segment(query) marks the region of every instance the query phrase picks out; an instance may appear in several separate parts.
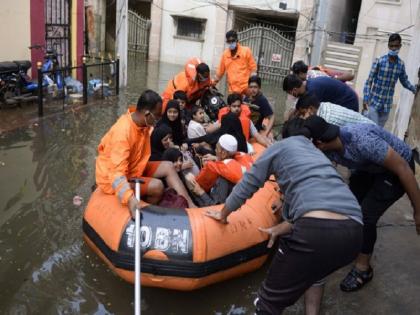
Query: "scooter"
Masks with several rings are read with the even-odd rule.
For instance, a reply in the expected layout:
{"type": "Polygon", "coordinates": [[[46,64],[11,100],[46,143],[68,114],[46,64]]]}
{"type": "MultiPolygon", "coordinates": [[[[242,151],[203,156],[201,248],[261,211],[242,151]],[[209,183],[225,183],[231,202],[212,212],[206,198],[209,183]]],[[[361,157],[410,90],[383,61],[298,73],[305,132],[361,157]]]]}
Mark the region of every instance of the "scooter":
{"type": "Polygon", "coordinates": [[[23,102],[29,102],[34,100],[37,98],[36,93],[38,88],[38,84],[31,81],[27,73],[28,70],[31,66],[31,62],[26,60],[24,61],[2,62],[0,64],[0,102],[7,105],[17,104],[23,102]]]}
{"type": "Polygon", "coordinates": [[[61,90],[64,88],[64,80],[62,71],[60,70],[60,66],[59,62],[58,57],[63,55],[58,53],[55,49],[50,48],[46,48],[44,45],[40,45],[36,44],[29,47],[29,49],[45,49],[44,61],[42,65],[41,69],[43,73],[43,85],[51,85],[55,84],[58,89],[61,90]]]}

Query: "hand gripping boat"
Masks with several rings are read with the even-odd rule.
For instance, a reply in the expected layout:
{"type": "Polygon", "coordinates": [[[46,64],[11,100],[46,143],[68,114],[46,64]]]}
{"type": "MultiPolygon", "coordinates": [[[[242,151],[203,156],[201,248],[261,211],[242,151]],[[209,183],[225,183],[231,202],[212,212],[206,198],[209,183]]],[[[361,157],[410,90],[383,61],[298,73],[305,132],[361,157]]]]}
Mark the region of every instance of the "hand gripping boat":
{"type": "MultiPolygon", "coordinates": [[[[141,236],[141,284],[145,286],[158,287],[179,290],[193,290],[256,270],[266,261],[268,251],[266,247],[268,235],[259,231],[257,227],[269,227],[275,225],[276,219],[271,210],[271,204],[278,196],[276,183],[268,181],[240,209],[229,216],[227,224],[222,224],[204,215],[206,209],[221,209],[222,205],[203,208],[174,209],[158,207],[144,203],[142,207],[141,236]]],[[[98,188],[92,195],[85,211],[83,221],[84,238],[88,245],[122,278],[129,282],[134,283],[134,258],[135,222],[131,219],[127,207],[121,206],[115,196],[106,194],[98,188]]]]}

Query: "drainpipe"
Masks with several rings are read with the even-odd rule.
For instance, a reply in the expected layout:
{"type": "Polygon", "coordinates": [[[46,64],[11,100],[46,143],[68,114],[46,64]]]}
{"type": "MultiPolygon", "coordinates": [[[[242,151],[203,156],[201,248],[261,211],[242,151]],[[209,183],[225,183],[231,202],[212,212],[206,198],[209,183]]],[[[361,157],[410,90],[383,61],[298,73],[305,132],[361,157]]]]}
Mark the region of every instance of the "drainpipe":
{"type": "Polygon", "coordinates": [[[317,9],[314,15],[314,29],[315,29],[312,43],[316,43],[316,45],[312,45],[311,53],[310,54],[309,61],[311,65],[316,65],[320,64],[321,59],[321,55],[323,48],[325,45],[325,34],[323,31],[325,28],[326,24],[327,4],[328,0],[316,0],[315,3],[317,9]],[[323,29],[321,30],[317,30],[318,28],[323,29]]]}
{"type": "Polygon", "coordinates": [[[128,53],[127,55],[128,47],[128,24],[127,20],[128,12],[128,0],[117,0],[116,5],[116,54],[119,59],[120,73],[120,87],[127,85],[127,63],[128,53]]]}

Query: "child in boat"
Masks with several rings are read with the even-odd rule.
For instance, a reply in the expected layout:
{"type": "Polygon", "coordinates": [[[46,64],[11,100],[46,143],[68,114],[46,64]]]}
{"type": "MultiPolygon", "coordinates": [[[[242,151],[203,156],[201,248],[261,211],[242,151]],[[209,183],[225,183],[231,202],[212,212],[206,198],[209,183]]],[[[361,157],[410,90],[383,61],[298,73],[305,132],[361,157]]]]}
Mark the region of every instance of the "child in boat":
{"type": "Polygon", "coordinates": [[[191,112],[187,107],[186,109],[187,99],[187,94],[183,91],[179,90],[174,93],[173,99],[179,102],[180,114],[181,121],[183,128],[184,133],[186,134],[187,128],[191,119],[191,112]]]}
{"type": "Polygon", "coordinates": [[[225,134],[220,137],[218,142],[216,145],[216,155],[214,159],[208,159],[203,167],[197,177],[190,175],[186,175],[186,180],[187,186],[196,197],[197,203],[201,206],[205,206],[222,203],[229,194],[235,184],[239,182],[244,174],[250,167],[252,163],[244,163],[245,159],[242,155],[240,157],[243,165],[233,158],[237,155],[237,140],[231,135],[225,134]]]}
{"type": "Polygon", "coordinates": [[[187,133],[188,139],[192,139],[206,135],[206,131],[203,124],[204,124],[204,109],[198,106],[193,106],[191,112],[192,118],[188,125],[187,133]]]}

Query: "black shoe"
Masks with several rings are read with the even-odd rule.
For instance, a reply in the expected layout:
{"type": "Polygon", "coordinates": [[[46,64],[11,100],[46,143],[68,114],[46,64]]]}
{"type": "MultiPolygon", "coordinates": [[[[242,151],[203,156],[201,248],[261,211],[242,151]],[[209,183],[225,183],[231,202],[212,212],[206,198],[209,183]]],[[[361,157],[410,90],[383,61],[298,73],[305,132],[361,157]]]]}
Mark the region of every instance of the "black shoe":
{"type": "Polygon", "coordinates": [[[356,291],[360,289],[373,278],[373,270],[369,265],[369,269],[366,271],[361,271],[355,267],[352,268],[352,269],[342,281],[340,285],[341,290],[345,292],[351,292],[356,291]]]}

